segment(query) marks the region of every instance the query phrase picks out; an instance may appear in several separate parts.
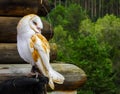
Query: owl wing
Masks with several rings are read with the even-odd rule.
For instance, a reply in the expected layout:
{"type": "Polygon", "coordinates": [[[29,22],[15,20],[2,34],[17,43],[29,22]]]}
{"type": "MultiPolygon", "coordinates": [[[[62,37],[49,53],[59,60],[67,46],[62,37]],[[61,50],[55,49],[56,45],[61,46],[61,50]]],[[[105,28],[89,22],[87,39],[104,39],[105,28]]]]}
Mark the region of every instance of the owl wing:
{"type": "Polygon", "coordinates": [[[48,77],[49,79],[49,84],[52,89],[54,89],[54,84],[53,82],[60,84],[62,84],[64,81],[64,77],[60,74],[52,69],[52,68],[49,62],[50,58],[49,55],[50,51],[50,47],[48,42],[45,37],[44,37],[40,34],[36,34],[32,36],[30,42],[30,47],[33,59],[35,63],[35,66],[36,64],[38,68],[43,74],[43,75],[48,77]]]}
{"type": "Polygon", "coordinates": [[[29,45],[33,60],[34,60],[35,64],[35,66],[36,64],[38,68],[43,74],[43,75],[49,78],[49,84],[52,89],[54,89],[54,84],[52,79],[49,74],[49,70],[51,70],[51,67],[49,63],[50,57],[49,58],[50,49],[49,45],[47,41],[43,36],[39,34],[36,34],[32,36],[30,40],[30,45],[29,45]]]}

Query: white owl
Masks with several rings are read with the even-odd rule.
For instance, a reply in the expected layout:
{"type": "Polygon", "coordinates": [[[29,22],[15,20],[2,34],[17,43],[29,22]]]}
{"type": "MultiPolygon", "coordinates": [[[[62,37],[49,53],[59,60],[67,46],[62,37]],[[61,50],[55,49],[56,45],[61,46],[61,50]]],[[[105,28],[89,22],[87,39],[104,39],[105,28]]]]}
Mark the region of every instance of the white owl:
{"type": "Polygon", "coordinates": [[[49,78],[49,85],[53,90],[54,88],[54,82],[60,84],[62,84],[64,81],[64,77],[59,73],[54,70],[53,69],[50,64],[49,62],[50,60],[49,54],[50,52],[50,47],[48,42],[45,37],[41,34],[41,30],[43,27],[42,21],[41,20],[39,16],[38,18],[38,16],[34,14],[29,14],[31,15],[24,16],[19,22],[17,26],[17,47],[19,54],[23,60],[24,60],[29,63],[33,66],[36,66],[43,75],[49,78]]]}

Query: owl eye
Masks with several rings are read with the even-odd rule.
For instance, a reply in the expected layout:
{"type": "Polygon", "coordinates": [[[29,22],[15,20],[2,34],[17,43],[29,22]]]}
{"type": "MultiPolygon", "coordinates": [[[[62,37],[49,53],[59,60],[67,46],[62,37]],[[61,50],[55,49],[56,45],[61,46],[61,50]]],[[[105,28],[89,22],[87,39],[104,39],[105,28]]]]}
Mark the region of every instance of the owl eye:
{"type": "Polygon", "coordinates": [[[34,25],[38,25],[37,24],[34,20],[33,23],[34,25]]]}

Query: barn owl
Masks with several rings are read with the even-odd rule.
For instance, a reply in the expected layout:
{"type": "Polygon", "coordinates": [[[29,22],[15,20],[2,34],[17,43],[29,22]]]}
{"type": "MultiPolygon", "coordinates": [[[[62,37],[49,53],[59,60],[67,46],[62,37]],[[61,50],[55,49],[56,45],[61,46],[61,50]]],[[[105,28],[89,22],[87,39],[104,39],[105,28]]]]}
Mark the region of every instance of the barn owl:
{"type": "Polygon", "coordinates": [[[41,20],[39,16],[38,18],[38,16],[34,14],[29,14],[31,15],[27,15],[22,18],[18,23],[17,28],[17,47],[20,57],[24,60],[29,63],[33,66],[36,66],[43,75],[49,78],[49,85],[53,90],[54,88],[54,83],[62,84],[63,83],[65,78],[59,73],[54,70],[51,66],[49,62],[50,60],[49,54],[50,52],[50,47],[48,42],[46,38],[41,34],[41,30],[43,27],[42,21],[41,20]]]}

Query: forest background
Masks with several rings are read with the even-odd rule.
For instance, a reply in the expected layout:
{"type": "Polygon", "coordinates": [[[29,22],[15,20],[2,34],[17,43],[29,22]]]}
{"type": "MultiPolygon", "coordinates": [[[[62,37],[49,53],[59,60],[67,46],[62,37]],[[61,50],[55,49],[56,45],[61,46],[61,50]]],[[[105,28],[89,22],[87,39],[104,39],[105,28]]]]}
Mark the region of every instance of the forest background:
{"type": "Polygon", "coordinates": [[[58,52],[57,61],[62,61],[67,63],[71,63],[76,65],[83,69],[86,72],[87,76],[87,81],[84,86],[78,89],[78,94],[120,94],[120,0],[49,0],[50,2],[54,7],[52,10],[45,19],[47,19],[52,25],[54,29],[54,36],[51,42],[55,42],[57,45],[58,52]]]}

